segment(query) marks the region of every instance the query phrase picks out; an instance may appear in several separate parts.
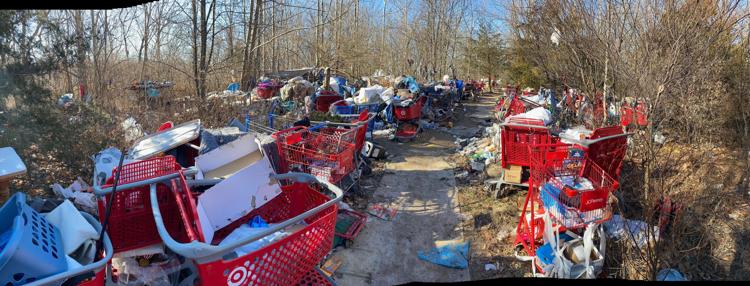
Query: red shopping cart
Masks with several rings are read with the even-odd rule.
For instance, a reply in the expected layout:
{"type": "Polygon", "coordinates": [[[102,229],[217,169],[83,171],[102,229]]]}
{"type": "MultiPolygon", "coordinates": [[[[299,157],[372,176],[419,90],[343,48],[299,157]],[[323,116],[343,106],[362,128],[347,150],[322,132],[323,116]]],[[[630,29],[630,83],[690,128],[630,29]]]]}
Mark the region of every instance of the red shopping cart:
{"type": "Polygon", "coordinates": [[[541,215],[546,211],[550,214],[554,226],[561,229],[580,230],[592,223],[600,223],[607,220],[612,216],[609,200],[612,194],[618,187],[619,170],[627,143],[623,142],[628,134],[617,132],[615,126],[595,130],[592,139],[582,140],[572,145],[559,143],[530,145],[529,150],[531,161],[529,188],[517,227],[515,245],[525,250],[529,256],[535,256],[537,244],[542,238],[542,231],[545,225],[541,215]],[[599,162],[614,162],[604,167],[599,162]]]}
{"type": "Polygon", "coordinates": [[[355,145],[355,152],[360,153],[363,147],[366,137],[368,127],[371,121],[374,120],[376,113],[369,113],[368,109],[364,109],[358,114],[341,114],[335,115],[350,123],[332,122],[320,122],[314,121],[310,123],[323,126],[318,130],[316,128],[311,127],[311,131],[317,131],[324,134],[334,135],[355,145]]]}
{"type": "MultiPolygon", "coordinates": [[[[195,240],[188,243],[181,243],[175,240],[167,229],[160,211],[157,190],[152,188],[150,193],[153,215],[159,234],[167,247],[178,254],[194,261],[199,272],[198,285],[292,285],[298,282],[317,265],[331,249],[335,230],[337,206],[343,195],[342,190],[330,183],[302,173],[289,173],[280,175],[273,175],[275,179],[282,183],[282,192],[270,201],[217,232],[213,242],[219,241],[239,225],[246,223],[256,216],[260,216],[272,225],[252,236],[224,245],[214,245],[195,240]],[[227,254],[233,252],[238,248],[300,223],[305,223],[303,227],[284,237],[247,254],[234,258],[225,258],[227,254]],[[333,198],[324,194],[323,190],[334,194],[333,198]]],[[[200,233],[200,227],[193,230],[200,233]]]]}
{"type": "MultiPolygon", "coordinates": [[[[541,244],[542,232],[545,223],[541,216],[545,211],[549,213],[554,227],[561,231],[568,230],[579,230],[591,223],[601,223],[611,218],[611,210],[609,199],[612,193],[618,186],[618,182],[609,176],[595,163],[586,157],[583,150],[566,144],[541,144],[530,146],[532,157],[531,177],[529,181],[529,189],[517,228],[515,243],[518,250],[522,249],[530,256],[535,256],[537,247],[541,244]],[[584,191],[571,189],[564,183],[564,179],[569,177],[584,178],[590,182],[590,187],[584,191]],[[528,218],[533,215],[533,219],[528,218]]],[[[537,270],[542,271],[540,266],[536,264],[537,270]]]]}
{"type": "Polygon", "coordinates": [[[322,90],[315,98],[315,110],[322,112],[329,112],[330,106],[334,103],[344,99],[341,95],[339,95],[332,91],[322,90]]]}
{"type": "MultiPolygon", "coordinates": [[[[188,190],[183,172],[173,156],[152,158],[123,165],[120,174],[120,179],[116,193],[112,194],[112,177],[103,187],[94,186],[94,193],[101,198],[98,201],[99,213],[105,213],[106,200],[113,200],[107,231],[111,238],[115,254],[156,244],[161,242],[151,215],[149,191],[149,185],[153,185],[158,190],[157,195],[167,227],[171,232],[176,234],[180,241],[188,241],[188,236],[179,235],[186,226],[198,222],[181,219],[178,202],[174,199],[172,192],[183,190],[188,190]]],[[[187,196],[190,192],[179,192],[187,196]]],[[[184,200],[191,201],[186,197],[180,197],[184,200]]],[[[117,172],[116,168],[113,173],[117,172]]],[[[104,219],[103,215],[100,219],[104,219]]]]}
{"type": "Polygon", "coordinates": [[[526,107],[523,100],[513,91],[505,98],[501,100],[496,107],[495,110],[497,113],[497,117],[499,120],[503,120],[513,115],[520,114],[526,112],[526,107]]]}
{"type": "Polygon", "coordinates": [[[527,167],[531,166],[530,157],[528,146],[534,144],[543,144],[556,143],[560,139],[551,135],[548,127],[544,125],[543,120],[520,118],[511,118],[501,124],[502,129],[501,136],[501,163],[504,168],[508,168],[508,165],[518,165],[523,167],[527,167]]]}
{"type": "Polygon", "coordinates": [[[282,172],[287,172],[292,171],[306,173],[322,178],[330,182],[335,183],[339,182],[342,178],[354,170],[354,165],[355,145],[342,139],[340,136],[333,136],[311,131],[307,127],[297,126],[274,133],[273,135],[276,141],[281,159],[281,168],[282,172]]]}
{"type": "Polygon", "coordinates": [[[397,104],[393,105],[393,114],[397,124],[397,129],[395,134],[395,138],[401,141],[413,140],[421,129],[418,121],[421,117],[422,109],[427,102],[428,98],[427,96],[421,96],[414,100],[408,105],[404,106],[397,104]]]}

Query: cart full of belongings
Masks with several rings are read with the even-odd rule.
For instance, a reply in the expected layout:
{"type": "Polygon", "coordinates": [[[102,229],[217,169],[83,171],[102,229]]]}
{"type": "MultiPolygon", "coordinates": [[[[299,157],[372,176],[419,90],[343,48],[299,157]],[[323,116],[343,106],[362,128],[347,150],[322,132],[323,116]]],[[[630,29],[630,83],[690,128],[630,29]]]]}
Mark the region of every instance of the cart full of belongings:
{"type": "MultiPolygon", "coordinates": [[[[190,285],[196,283],[206,284],[227,283],[293,284],[303,279],[331,248],[336,215],[336,202],[341,198],[341,190],[328,182],[308,174],[275,175],[277,170],[288,166],[279,154],[278,144],[269,136],[239,131],[239,127],[211,130],[202,128],[197,120],[165,129],[143,138],[129,149],[123,167],[115,167],[105,184],[93,187],[98,197],[100,214],[110,212],[108,232],[111,236],[115,258],[112,262],[116,279],[122,282],[140,281],[149,284],[151,266],[142,267],[141,260],[151,260],[157,256],[178,257],[165,265],[161,262],[151,262],[159,271],[169,277],[180,276],[181,282],[190,285]],[[279,268],[256,269],[259,263],[268,264],[273,259],[279,268]],[[268,277],[264,272],[285,273],[279,277],[268,277]],[[187,269],[191,276],[180,275],[187,269]],[[280,248],[288,249],[282,255],[280,248]]],[[[178,284],[176,280],[169,280],[168,284],[178,284]]]]}
{"type": "Polygon", "coordinates": [[[596,129],[590,139],[578,140],[572,138],[566,139],[569,143],[561,142],[550,144],[534,144],[529,146],[529,150],[531,165],[530,169],[529,188],[517,228],[516,239],[516,255],[520,259],[532,262],[532,271],[549,277],[570,278],[593,278],[601,271],[606,237],[601,228],[601,224],[612,217],[612,198],[619,185],[619,172],[626,147],[626,135],[618,126],[596,129]],[[593,237],[598,230],[599,247],[593,246],[593,237]]]}
{"type": "MultiPolygon", "coordinates": [[[[540,133],[550,140],[542,141],[530,141],[524,144],[527,149],[525,157],[529,166],[528,191],[517,227],[516,236],[517,255],[520,259],[532,262],[532,271],[545,276],[567,278],[594,277],[601,269],[604,249],[592,245],[592,236],[598,232],[600,241],[605,240],[606,236],[601,235],[600,225],[611,218],[612,193],[618,188],[621,164],[627,147],[626,135],[619,126],[611,126],[588,132],[582,127],[570,128],[556,133],[540,133]],[[586,267],[594,267],[588,272],[575,271],[585,260],[586,267]]],[[[536,119],[542,124],[516,124],[516,126],[531,129],[535,126],[544,124],[542,119],[536,119]]],[[[509,142],[504,138],[502,145],[504,153],[509,142]]],[[[515,117],[510,117],[505,123],[519,122],[515,117]]],[[[523,145],[519,142],[512,142],[516,146],[523,145]]]]}
{"type": "MultiPolygon", "coordinates": [[[[96,285],[115,284],[182,285],[226,283],[230,284],[291,285],[309,278],[322,258],[332,249],[338,203],[343,193],[336,185],[310,174],[277,172],[291,166],[280,145],[297,145],[289,135],[280,140],[238,126],[216,129],[204,129],[198,120],[176,125],[167,123],[156,132],[137,140],[130,149],[113,162],[114,156],[95,156],[94,184],[90,189],[99,213],[81,213],[67,200],[50,212],[31,209],[22,193],[18,193],[0,209],[0,222],[7,226],[0,235],[0,278],[4,285],[96,285]]],[[[315,150],[300,146],[302,155],[315,157],[315,150]]],[[[346,146],[343,142],[326,141],[325,146],[346,146]]]]}

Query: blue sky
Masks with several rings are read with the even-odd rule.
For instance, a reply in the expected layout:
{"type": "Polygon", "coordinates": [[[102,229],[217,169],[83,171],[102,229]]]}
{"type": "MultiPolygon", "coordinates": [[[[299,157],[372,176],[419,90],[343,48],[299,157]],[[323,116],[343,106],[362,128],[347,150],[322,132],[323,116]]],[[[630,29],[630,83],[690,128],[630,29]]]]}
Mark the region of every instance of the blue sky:
{"type": "MultiPolygon", "coordinates": [[[[506,14],[505,4],[508,1],[504,0],[468,0],[471,9],[465,12],[470,13],[479,13],[478,15],[488,20],[503,33],[507,33],[507,28],[501,17],[506,14]]],[[[360,0],[362,5],[370,8],[371,11],[382,11],[384,0],[360,0]]],[[[406,0],[385,0],[387,6],[386,13],[388,13],[395,7],[392,5],[397,5],[406,0]]],[[[412,4],[420,5],[422,1],[416,0],[411,0],[412,4]]]]}

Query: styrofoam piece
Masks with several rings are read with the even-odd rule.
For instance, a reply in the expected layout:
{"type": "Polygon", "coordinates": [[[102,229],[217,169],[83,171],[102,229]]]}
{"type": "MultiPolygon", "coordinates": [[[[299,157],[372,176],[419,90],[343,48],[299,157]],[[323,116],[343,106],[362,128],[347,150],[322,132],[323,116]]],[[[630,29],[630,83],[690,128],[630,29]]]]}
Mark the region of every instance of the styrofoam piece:
{"type": "Polygon", "coordinates": [[[205,191],[198,199],[197,207],[204,237],[208,243],[212,240],[214,231],[221,229],[255,209],[260,207],[281,193],[280,184],[268,177],[275,172],[266,156],[246,167],[205,191]]]}

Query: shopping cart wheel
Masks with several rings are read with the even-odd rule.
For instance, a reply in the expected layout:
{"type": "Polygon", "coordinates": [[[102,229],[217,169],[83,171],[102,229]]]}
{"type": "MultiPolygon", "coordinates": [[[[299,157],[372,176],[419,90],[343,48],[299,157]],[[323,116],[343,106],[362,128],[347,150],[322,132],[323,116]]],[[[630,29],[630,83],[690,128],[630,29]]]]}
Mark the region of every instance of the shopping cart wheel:
{"type": "Polygon", "coordinates": [[[347,239],[345,239],[344,242],[344,248],[350,248],[353,244],[354,243],[353,240],[347,239]]]}
{"type": "Polygon", "coordinates": [[[371,174],[372,173],[372,169],[369,164],[370,163],[364,162],[366,163],[362,164],[362,169],[361,167],[362,175],[366,176],[371,174]]]}

